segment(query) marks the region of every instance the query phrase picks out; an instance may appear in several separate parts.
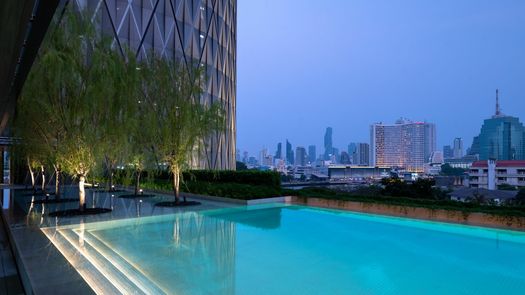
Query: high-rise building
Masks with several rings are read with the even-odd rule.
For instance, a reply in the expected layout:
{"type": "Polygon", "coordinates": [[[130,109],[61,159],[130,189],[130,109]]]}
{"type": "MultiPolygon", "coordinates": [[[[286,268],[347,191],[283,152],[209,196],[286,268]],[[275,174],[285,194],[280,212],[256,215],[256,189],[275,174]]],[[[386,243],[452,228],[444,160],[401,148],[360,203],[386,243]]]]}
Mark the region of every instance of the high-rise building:
{"type": "Polygon", "coordinates": [[[294,152],[292,148],[292,144],[287,140],[286,141],[286,161],[288,164],[293,165],[294,163],[294,152]]]}
{"type": "Polygon", "coordinates": [[[309,161],[310,163],[314,163],[316,161],[317,157],[316,150],[316,146],[314,145],[310,145],[308,148],[308,155],[309,161]]]}
{"type": "Polygon", "coordinates": [[[367,143],[358,143],[355,155],[356,155],[356,160],[355,165],[365,166],[369,166],[370,164],[370,145],[367,143]]]}
{"type": "Polygon", "coordinates": [[[341,154],[340,159],[340,163],[343,164],[351,164],[351,160],[350,156],[347,151],[342,151],[341,154]]]}
{"type": "Polygon", "coordinates": [[[237,0],[219,0],[214,2],[201,0],[168,0],[152,1],[130,0],[79,0],[77,1],[67,1],[66,9],[84,9],[90,13],[90,17],[98,31],[112,39],[115,49],[125,57],[125,47],[129,48],[139,59],[146,59],[153,52],[165,58],[179,60],[190,72],[192,65],[198,65],[207,78],[204,84],[204,91],[200,99],[202,103],[221,102],[225,110],[225,125],[215,134],[208,139],[204,153],[192,165],[202,168],[219,169],[235,169],[236,145],[236,63],[237,0]]]}
{"type": "Polygon", "coordinates": [[[371,150],[372,164],[381,167],[397,167],[406,169],[407,171],[420,172],[424,171],[424,164],[428,162],[433,151],[428,154],[427,153],[436,142],[435,137],[436,133],[434,124],[423,122],[415,122],[405,119],[400,119],[394,124],[390,125],[379,123],[371,125],[371,150]]]}
{"type": "Polygon", "coordinates": [[[332,155],[333,157],[331,158],[336,160],[334,162],[332,159],[332,162],[337,163],[341,162],[340,161],[340,156],[339,149],[337,148],[332,148],[332,155]]]}
{"type": "Polygon", "coordinates": [[[264,165],[265,161],[266,157],[267,159],[268,154],[268,150],[267,148],[263,148],[260,152],[259,157],[259,163],[263,165],[264,165]]]}
{"type": "Polygon", "coordinates": [[[444,159],[450,159],[454,157],[454,155],[452,147],[450,145],[446,145],[444,146],[443,147],[443,155],[444,159]]]}
{"type": "Polygon", "coordinates": [[[453,144],[453,157],[456,159],[462,158],[464,156],[463,151],[463,142],[462,138],[455,138],[453,144]]]}
{"type": "Polygon", "coordinates": [[[491,159],[502,160],[525,160],[525,128],[518,118],[505,115],[501,112],[499,105],[499,93],[496,89],[496,110],[495,115],[488,119],[484,120],[481,130],[479,135],[474,138],[473,143],[470,150],[470,154],[475,155],[479,155],[479,160],[487,160],[491,159]]]}
{"type": "Polygon", "coordinates": [[[424,125],[425,132],[424,137],[424,153],[425,161],[430,161],[431,155],[432,157],[433,152],[437,150],[436,139],[436,129],[435,124],[425,122],[424,125]]]}
{"type": "Polygon", "coordinates": [[[242,162],[240,161],[242,161],[241,156],[241,151],[238,149],[236,149],[236,161],[242,162]]]}
{"type": "Polygon", "coordinates": [[[277,145],[277,149],[274,157],[276,159],[283,159],[282,150],[282,143],[278,143],[277,145]]]}
{"type": "Polygon", "coordinates": [[[306,150],[304,147],[300,146],[298,146],[297,148],[296,146],[295,161],[295,165],[298,166],[306,166],[306,162],[307,158],[306,150]]]}
{"type": "Polygon", "coordinates": [[[370,165],[370,145],[367,143],[350,143],[348,146],[348,152],[350,156],[351,162],[354,165],[366,166],[370,165]]]}
{"type": "Polygon", "coordinates": [[[331,127],[327,127],[325,132],[324,139],[324,149],[325,147],[324,156],[325,160],[330,160],[331,155],[334,154],[333,151],[332,131],[333,131],[331,127]]]}
{"type": "Polygon", "coordinates": [[[357,164],[357,158],[356,154],[357,150],[357,144],[355,143],[350,143],[348,146],[347,150],[352,162],[352,164],[357,164]]]}

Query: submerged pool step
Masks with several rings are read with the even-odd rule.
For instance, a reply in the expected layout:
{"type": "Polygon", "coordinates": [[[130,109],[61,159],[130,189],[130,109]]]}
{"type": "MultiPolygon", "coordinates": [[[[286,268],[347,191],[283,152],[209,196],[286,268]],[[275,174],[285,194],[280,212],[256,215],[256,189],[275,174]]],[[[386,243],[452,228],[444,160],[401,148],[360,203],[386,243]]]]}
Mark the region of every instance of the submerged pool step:
{"type": "Polygon", "coordinates": [[[87,231],[84,233],[84,241],[92,247],[110,263],[119,270],[139,288],[147,294],[167,294],[170,293],[162,289],[152,281],[138,267],[133,265],[103,242],[99,238],[87,231]]]}
{"type": "Polygon", "coordinates": [[[106,276],[99,271],[84,255],[79,255],[79,251],[76,246],[69,241],[63,234],[58,231],[53,230],[51,231],[44,231],[44,232],[55,246],[79,273],[83,278],[93,289],[98,294],[121,294],[121,293],[106,276]]]}
{"type": "MultiPolygon", "coordinates": [[[[113,286],[106,290],[102,290],[101,294],[159,294],[158,292],[152,291],[134,283],[132,278],[128,277],[125,272],[129,273],[129,271],[124,271],[110,261],[86,240],[83,240],[83,246],[80,242],[79,235],[73,231],[68,229],[69,230],[58,230],[64,239],[68,241],[70,245],[75,248],[77,255],[80,254],[86,258],[91,264],[93,269],[99,272],[113,286]]],[[[95,288],[100,286],[93,286],[89,281],[88,283],[91,287],[95,288]]],[[[94,285],[98,285],[97,281],[94,285]]]]}

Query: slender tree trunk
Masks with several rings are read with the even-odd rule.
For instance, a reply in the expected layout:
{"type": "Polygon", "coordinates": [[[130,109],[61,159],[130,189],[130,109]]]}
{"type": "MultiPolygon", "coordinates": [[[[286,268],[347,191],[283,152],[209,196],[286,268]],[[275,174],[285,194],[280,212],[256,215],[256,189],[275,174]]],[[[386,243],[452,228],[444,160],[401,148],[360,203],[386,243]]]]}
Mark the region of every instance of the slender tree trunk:
{"type": "Polygon", "coordinates": [[[109,173],[109,191],[113,191],[115,190],[114,187],[114,175],[113,170],[114,169],[110,168],[109,173]]]}
{"type": "Polygon", "coordinates": [[[55,196],[57,200],[60,199],[61,191],[60,193],[61,177],[61,169],[60,165],[54,165],[55,171],[55,196]]]}
{"type": "Polygon", "coordinates": [[[86,207],[85,196],[85,183],[86,179],[85,175],[79,175],[79,209],[80,211],[84,211],[86,207]]]}
{"type": "Polygon", "coordinates": [[[42,183],[42,191],[45,195],[46,190],[45,187],[46,186],[45,181],[46,181],[45,178],[45,170],[43,165],[42,164],[41,169],[42,177],[41,175],[42,183]]]}
{"type": "Polygon", "coordinates": [[[33,190],[33,193],[36,193],[36,185],[35,174],[30,164],[28,164],[29,172],[31,177],[31,181],[33,190]]]}
{"type": "Polygon", "coordinates": [[[175,203],[177,203],[177,205],[180,201],[180,176],[179,169],[175,169],[173,172],[173,186],[175,198],[175,203]]]}
{"type": "Polygon", "coordinates": [[[136,170],[136,174],[135,191],[135,195],[138,195],[139,193],[140,186],[141,170],[139,169],[136,170]]]}
{"type": "Polygon", "coordinates": [[[114,191],[114,171],[113,166],[114,166],[111,160],[106,156],[105,155],[106,167],[108,174],[108,186],[110,186],[106,189],[109,191],[114,191]]]}

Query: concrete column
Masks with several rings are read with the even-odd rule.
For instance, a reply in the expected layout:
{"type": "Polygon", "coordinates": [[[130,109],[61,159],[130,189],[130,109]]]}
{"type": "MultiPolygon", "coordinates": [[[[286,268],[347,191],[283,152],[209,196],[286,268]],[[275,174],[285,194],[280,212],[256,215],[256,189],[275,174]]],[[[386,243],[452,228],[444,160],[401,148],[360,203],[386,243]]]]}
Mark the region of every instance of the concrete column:
{"type": "Polygon", "coordinates": [[[496,190],[496,160],[494,159],[490,159],[487,161],[488,167],[488,175],[487,173],[488,178],[487,183],[488,181],[488,189],[491,190],[496,190]]]}
{"type": "Polygon", "coordinates": [[[0,147],[0,183],[4,183],[4,155],[5,147],[1,146],[0,147]]]}

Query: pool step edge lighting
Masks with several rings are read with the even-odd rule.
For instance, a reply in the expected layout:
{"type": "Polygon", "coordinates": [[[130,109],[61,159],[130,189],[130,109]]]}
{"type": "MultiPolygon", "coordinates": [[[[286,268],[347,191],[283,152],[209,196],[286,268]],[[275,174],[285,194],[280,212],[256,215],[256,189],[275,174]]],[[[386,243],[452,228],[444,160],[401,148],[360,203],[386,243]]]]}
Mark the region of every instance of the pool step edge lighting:
{"type": "Polygon", "coordinates": [[[113,258],[105,252],[100,249],[96,242],[91,239],[89,232],[79,233],[69,229],[67,230],[41,229],[44,233],[53,244],[71,264],[93,290],[97,294],[166,294],[166,292],[151,282],[141,273],[132,266],[123,262],[117,262],[118,258],[113,258]]]}

